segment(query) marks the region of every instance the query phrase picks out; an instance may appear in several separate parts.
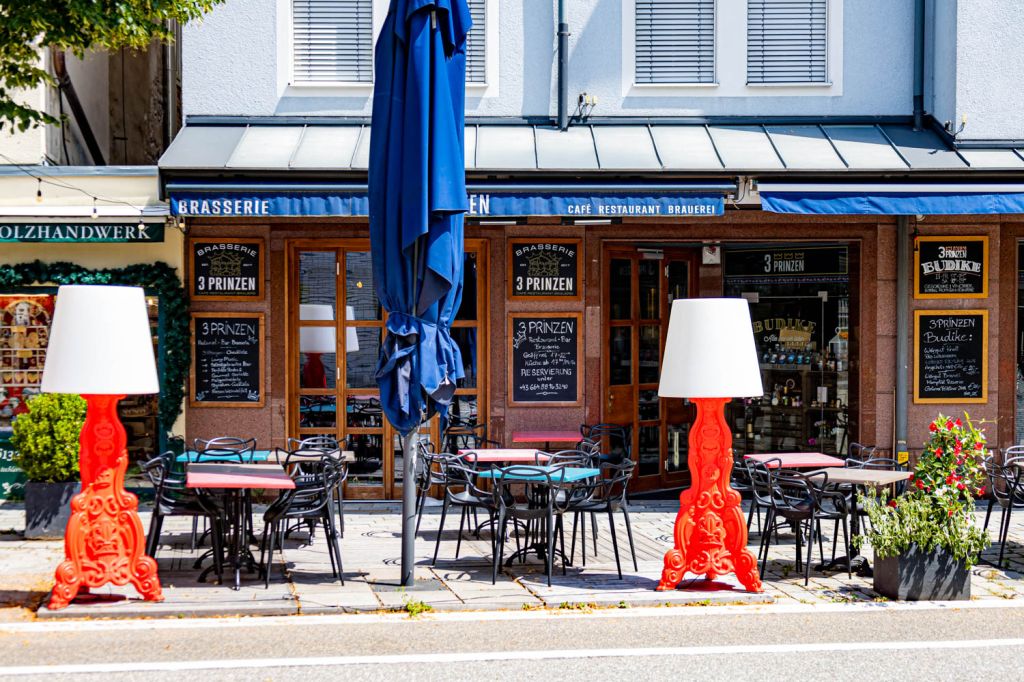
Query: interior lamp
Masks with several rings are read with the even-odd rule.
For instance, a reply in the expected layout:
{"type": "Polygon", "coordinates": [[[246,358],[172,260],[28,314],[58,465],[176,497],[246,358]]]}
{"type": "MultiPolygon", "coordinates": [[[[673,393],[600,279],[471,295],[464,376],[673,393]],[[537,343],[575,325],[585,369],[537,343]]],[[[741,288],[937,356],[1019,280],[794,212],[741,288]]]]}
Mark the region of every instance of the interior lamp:
{"type": "MultiPolygon", "coordinates": [[[[302,326],[299,330],[299,352],[308,355],[302,371],[302,386],[306,388],[327,388],[326,373],[321,356],[323,354],[334,354],[338,352],[336,341],[336,331],[334,326],[302,326]]],[[[300,321],[334,321],[334,306],[325,304],[300,304],[300,321]]],[[[348,354],[359,350],[357,331],[355,327],[345,327],[346,350],[348,354]]],[[[354,306],[346,306],[346,320],[354,319],[354,306]]]]}
{"type": "Polygon", "coordinates": [[[746,589],[757,592],[762,590],[755,557],[747,550],[747,528],[740,505],[741,496],[729,486],[733,460],[731,432],[724,415],[725,404],[732,398],[762,396],[762,385],[748,304],[743,298],[683,299],[673,301],[658,393],[660,397],[688,398],[696,405],[696,418],[689,431],[689,469],[692,485],[680,494],[680,507],[674,526],[674,547],[665,554],[663,573],[656,590],[674,590],[686,573],[705,575],[709,581],[732,571],[746,589]]]}
{"type": "Polygon", "coordinates": [[[49,602],[50,610],[65,608],[78,593],[110,583],[121,585],[131,583],[145,600],[163,600],[155,559],[144,554],[145,536],[137,511],[137,496],[124,491],[124,477],[128,462],[126,434],[117,414],[117,403],[128,394],[156,394],[159,390],[148,314],[143,290],[137,287],[72,285],[59,287],[41,385],[42,392],[80,394],[87,402],[87,413],[80,437],[80,470],[82,489],[71,501],[72,513],[65,532],[65,559],[56,570],[56,583],[49,602]]]}

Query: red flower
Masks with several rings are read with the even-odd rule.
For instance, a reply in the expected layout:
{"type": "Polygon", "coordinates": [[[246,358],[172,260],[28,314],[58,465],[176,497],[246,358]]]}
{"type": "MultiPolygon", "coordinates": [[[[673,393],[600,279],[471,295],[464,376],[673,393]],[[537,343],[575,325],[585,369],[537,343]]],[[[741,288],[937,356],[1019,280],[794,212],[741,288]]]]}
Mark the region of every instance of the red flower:
{"type": "Polygon", "coordinates": [[[915,481],[915,483],[918,489],[923,489],[925,486],[923,481],[919,479],[915,481]]]}
{"type": "Polygon", "coordinates": [[[982,450],[984,446],[982,442],[976,442],[974,448],[975,446],[975,450],[982,450]]]}
{"type": "Polygon", "coordinates": [[[954,421],[955,425],[958,428],[962,427],[962,423],[960,419],[958,418],[954,421]]]}
{"type": "Polygon", "coordinates": [[[951,430],[952,429],[954,425],[952,420],[947,420],[946,425],[945,425],[947,430],[951,430]]]}
{"type": "Polygon", "coordinates": [[[914,473],[911,473],[908,479],[908,480],[913,481],[914,481],[915,477],[914,473]]]}
{"type": "Polygon", "coordinates": [[[954,510],[953,509],[949,509],[948,512],[948,516],[951,517],[953,516],[954,512],[954,510]]]}
{"type": "Polygon", "coordinates": [[[932,432],[936,432],[938,429],[937,425],[934,422],[929,425],[929,430],[932,432]]]}
{"type": "Polygon", "coordinates": [[[951,485],[956,482],[956,478],[954,475],[950,474],[946,479],[946,483],[947,485],[951,485]]]}
{"type": "Polygon", "coordinates": [[[896,500],[893,499],[888,501],[888,506],[892,508],[896,508],[897,504],[896,500]]]}
{"type": "Polygon", "coordinates": [[[941,456],[943,454],[943,450],[942,447],[936,447],[934,451],[937,456],[941,456]]]}
{"type": "Polygon", "coordinates": [[[986,488],[983,486],[978,489],[977,494],[978,496],[982,496],[985,494],[986,488]]]}
{"type": "Polygon", "coordinates": [[[962,483],[958,483],[957,486],[958,490],[965,490],[966,486],[962,483]]]}

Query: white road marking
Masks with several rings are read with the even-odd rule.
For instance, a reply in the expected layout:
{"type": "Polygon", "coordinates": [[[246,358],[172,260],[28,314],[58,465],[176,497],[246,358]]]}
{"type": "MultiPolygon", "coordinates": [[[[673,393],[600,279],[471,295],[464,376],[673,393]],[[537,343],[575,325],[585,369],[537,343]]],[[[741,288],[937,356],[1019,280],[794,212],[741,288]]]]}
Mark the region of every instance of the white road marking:
{"type": "MultiPolygon", "coordinates": [[[[472,611],[438,612],[421,615],[413,622],[481,622],[549,619],[606,618],[672,618],[815,613],[860,613],[886,610],[909,611],[999,609],[1024,609],[1024,600],[987,599],[970,601],[928,602],[880,602],[698,606],[674,605],[666,607],[599,608],[589,611],[548,609],[507,611],[472,611]]],[[[363,625],[374,623],[411,622],[406,613],[368,613],[364,614],[349,614],[167,618],[111,620],[46,620],[0,623],[0,633],[84,632],[194,629],[235,627],[239,628],[323,626],[363,625]]]]}
{"type": "Polygon", "coordinates": [[[149,661],[114,663],[46,665],[0,668],[0,675],[13,676],[60,674],[107,674],[149,672],[172,672],[205,670],[328,667],[368,665],[404,665],[502,661],[529,661],[567,659],[726,656],[746,654],[776,654],[875,651],[951,650],[1024,646],[1024,638],[1009,639],[973,640],[960,641],[950,640],[933,641],[806,643],[763,645],[704,646],[627,649],[500,651],[292,658],[177,661],[149,661]]]}

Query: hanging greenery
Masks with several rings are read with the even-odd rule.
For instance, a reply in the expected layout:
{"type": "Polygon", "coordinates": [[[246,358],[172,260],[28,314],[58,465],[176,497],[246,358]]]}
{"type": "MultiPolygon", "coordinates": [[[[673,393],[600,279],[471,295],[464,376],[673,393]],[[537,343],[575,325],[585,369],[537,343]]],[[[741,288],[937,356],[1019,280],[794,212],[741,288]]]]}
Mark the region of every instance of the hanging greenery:
{"type": "Polygon", "coordinates": [[[190,337],[188,303],[184,289],[174,268],[163,262],[127,266],[122,268],[90,269],[69,262],[45,263],[37,260],[32,262],[0,266],[0,290],[12,288],[48,284],[118,285],[143,287],[147,294],[159,297],[161,321],[158,364],[162,372],[159,406],[159,422],[162,432],[168,433],[180,413],[183,400],[185,379],[190,366],[190,337]]]}

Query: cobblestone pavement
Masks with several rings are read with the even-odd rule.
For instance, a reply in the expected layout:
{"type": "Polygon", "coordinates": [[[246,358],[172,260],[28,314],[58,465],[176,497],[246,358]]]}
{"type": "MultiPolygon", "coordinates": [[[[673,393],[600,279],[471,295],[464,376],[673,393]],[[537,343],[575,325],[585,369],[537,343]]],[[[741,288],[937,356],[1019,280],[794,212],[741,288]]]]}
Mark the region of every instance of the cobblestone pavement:
{"type": "MultiPolygon", "coordinates": [[[[526,562],[503,566],[492,585],[490,530],[464,531],[458,560],[455,556],[458,534],[458,515],[450,515],[442,536],[436,565],[430,566],[440,515],[437,508],[427,509],[417,543],[417,582],[413,588],[399,589],[400,518],[396,504],[350,503],[346,506],[346,529],[342,544],[345,585],[333,579],[322,533],[316,533],[311,544],[304,533],[295,533],[273,560],[270,588],[266,589],[256,573],[242,572],[242,590],[196,581],[200,571],[192,566],[204,549],[190,550],[190,520],[168,519],[157,557],[165,596],[163,603],[142,602],[129,587],[104,587],[59,613],[40,609],[39,616],[96,617],[299,614],[415,609],[424,604],[436,610],[468,610],[617,607],[773,601],[777,604],[881,601],[871,587],[871,578],[847,577],[846,570],[823,572],[812,569],[808,586],[795,567],[795,537],[787,531],[770,550],[763,595],[746,593],[730,575],[721,578],[713,585],[689,576],[675,592],[655,592],[665,550],[671,547],[675,502],[647,502],[634,504],[631,515],[637,558],[636,570],[630,557],[626,529],[621,514],[615,519],[624,579],[618,578],[607,518],[598,518],[597,552],[590,536],[584,568],[578,543],[574,563],[564,570],[557,561],[551,586],[546,583],[543,564],[533,557],[526,562]]],[[[63,549],[60,541],[25,541],[15,529],[23,528],[23,508],[8,504],[0,507],[0,614],[0,620],[29,618],[46,600],[63,549]]],[[[988,550],[972,574],[972,600],[1024,599],[1024,514],[1018,514],[1012,526],[1003,568],[993,567],[999,547],[988,550]]],[[[832,526],[824,525],[824,555],[831,557],[832,526]]],[[[760,539],[755,522],[751,535],[750,550],[756,554],[760,539]]],[[[566,550],[571,548],[571,523],[566,525],[566,550]]],[[[256,511],[256,533],[261,531],[261,516],[256,511]]],[[[148,528],[148,514],[143,512],[143,522],[148,528]]],[[[990,531],[998,525],[997,512],[990,531]]],[[[862,553],[871,559],[870,547],[862,553]]],[[[814,564],[820,560],[815,547],[814,564]]]]}

